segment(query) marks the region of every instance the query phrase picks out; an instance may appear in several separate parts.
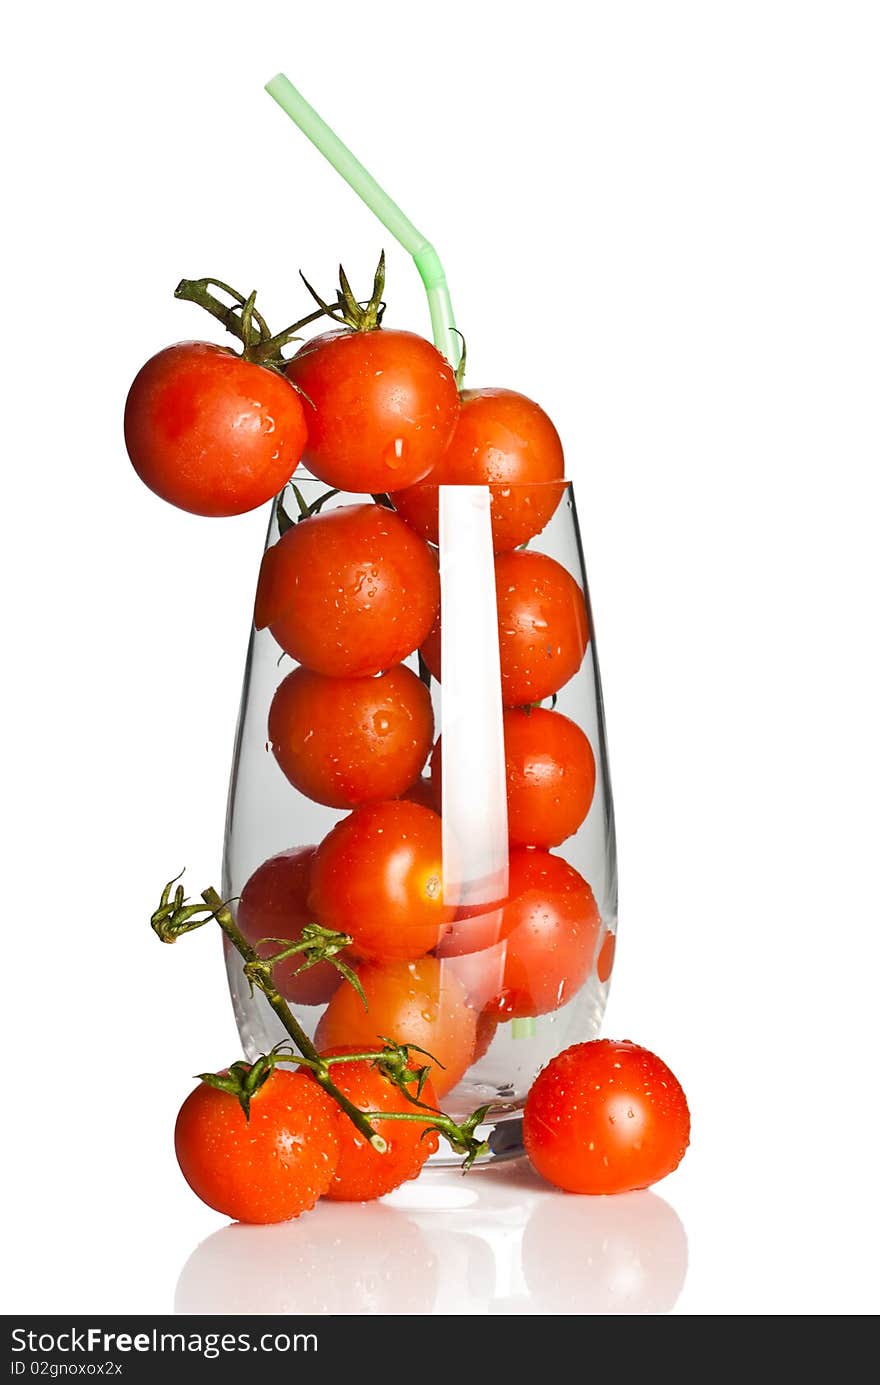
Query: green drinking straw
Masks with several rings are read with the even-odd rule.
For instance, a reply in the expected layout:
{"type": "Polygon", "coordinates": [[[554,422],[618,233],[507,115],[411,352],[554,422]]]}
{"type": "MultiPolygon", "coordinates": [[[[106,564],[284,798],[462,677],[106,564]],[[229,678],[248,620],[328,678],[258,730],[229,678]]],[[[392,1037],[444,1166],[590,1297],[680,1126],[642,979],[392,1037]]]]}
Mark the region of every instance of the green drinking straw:
{"type": "MultiPolygon", "coordinates": [[[[456,329],[450,295],[444,271],[436,250],[284,74],[279,73],[267,83],[265,89],[412,257],[426,290],[435,345],[456,369],[461,359],[461,341],[456,329]]],[[[514,1020],[511,1026],[513,1038],[531,1038],[536,1032],[536,1021],[530,1018],[514,1020]]]]}
{"type": "Polygon", "coordinates": [[[450,295],[442,265],[435,249],[288,79],[280,72],[267,83],[265,89],[412,257],[426,289],[435,344],[455,370],[460,362],[461,352],[460,339],[456,331],[450,295]]]}

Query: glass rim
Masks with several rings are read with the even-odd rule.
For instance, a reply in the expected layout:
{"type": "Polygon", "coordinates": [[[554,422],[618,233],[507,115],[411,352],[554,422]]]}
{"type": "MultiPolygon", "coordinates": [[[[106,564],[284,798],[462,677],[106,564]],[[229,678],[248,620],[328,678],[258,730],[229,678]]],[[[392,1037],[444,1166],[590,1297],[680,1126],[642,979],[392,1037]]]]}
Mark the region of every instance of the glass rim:
{"type": "MultiPolygon", "coordinates": [[[[409,492],[426,489],[458,490],[463,485],[471,485],[507,491],[518,491],[529,492],[553,488],[559,490],[571,489],[575,483],[572,478],[565,477],[553,479],[530,481],[512,481],[502,480],[468,483],[442,483],[432,482],[428,477],[400,490],[409,492]]],[[[282,489],[282,495],[289,485],[320,486],[324,491],[336,489],[316,476],[300,465],[282,489]]],[[[340,488],[338,494],[369,497],[371,492],[350,491],[340,488]]],[[[394,491],[386,492],[393,501],[394,491]]]]}

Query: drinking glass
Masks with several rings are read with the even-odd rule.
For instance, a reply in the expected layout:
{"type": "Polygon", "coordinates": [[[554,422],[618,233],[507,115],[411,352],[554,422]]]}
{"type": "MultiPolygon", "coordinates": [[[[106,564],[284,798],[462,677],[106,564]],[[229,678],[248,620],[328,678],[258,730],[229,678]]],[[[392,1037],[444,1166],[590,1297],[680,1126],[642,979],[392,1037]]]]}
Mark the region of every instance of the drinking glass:
{"type": "MultiPolygon", "coordinates": [[[[487,1162],[521,1152],[521,1111],[537,1071],[569,1044],[597,1037],[606,1003],[617,927],[617,878],[614,824],[599,667],[573,488],[568,482],[533,486],[444,486],[424,489],[422,534],[440,571],[439,625],[402,663],[429,688],[436,743],[400,796],[442,816],[442,893],[450,915],[446,931],[426,958],[386,963],[412,979],[410,998],[427,1026],[389,1035],[396,1041],[420,1042],[433,1026],[446,1027],[468,1046],[466,1060],[442,1071],[455,1081],[438,1103],[457,1119],[486,1104],[487,1162]],[[505,505],[543,525],[522,544],[493,554],[492,507],[505,505]]],[[[268,629],[251,631],[230,784],[223,867],[223,897],[236,901],[259,866],[282,853],[320,844],[353,807],[329,807],[297,789],[279,764],[269,729],[269,712],[280,686],[298,666],[268,629]]],[[[329,491],[324,483],[298,471],[273,508],[265,548],[274,549],[288,526],[349,506],[390,501],[329,491]]],[[[234,1011],[246,1054],[252,1060],[287,1036],[261,993],[250,989],[238,955],[227,946],[227,968],[234,1011]]],[[[350,983],[323,963],[313,986],[301,976],[290,1005],[309,1037],[314,1037],[328,1004],[354,1015],[358,997],[338,995],[350,983]]],[[[354,919],[354,945],[345,956],[361,974],[354,919]]],[[[363,1047],[363,1012],[352,1037],[363,1047]]],[[[431,1162],[457,1162],[442,1150],[431,1162]]],[[[287,937],[275,914],[274,935],[287,937]]]]}

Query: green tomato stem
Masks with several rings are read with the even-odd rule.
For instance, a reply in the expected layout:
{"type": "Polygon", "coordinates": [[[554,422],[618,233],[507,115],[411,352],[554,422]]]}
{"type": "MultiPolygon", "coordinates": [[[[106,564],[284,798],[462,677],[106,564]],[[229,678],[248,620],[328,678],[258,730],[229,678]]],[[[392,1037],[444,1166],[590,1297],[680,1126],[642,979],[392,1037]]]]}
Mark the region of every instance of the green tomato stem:
{"type": "MultiPolygon", "coordinates": [[[[257,976],[254,982],[262,992],[301,1054],[314,1065],[313,1072],[314,1078],[345,1113],[371,1146],[379,1153],[385,1153],[388,1143],[375,1132],[368,1118],[333,1083],[320,1055],[294,1016],[287,1003],[268,978],[257,976]]],[[[240,932],[227,905],[215,889],[209,888],[202,892],[202,898],[227,938],[247,964],[259,964],[262,960],[240,932]]]]}

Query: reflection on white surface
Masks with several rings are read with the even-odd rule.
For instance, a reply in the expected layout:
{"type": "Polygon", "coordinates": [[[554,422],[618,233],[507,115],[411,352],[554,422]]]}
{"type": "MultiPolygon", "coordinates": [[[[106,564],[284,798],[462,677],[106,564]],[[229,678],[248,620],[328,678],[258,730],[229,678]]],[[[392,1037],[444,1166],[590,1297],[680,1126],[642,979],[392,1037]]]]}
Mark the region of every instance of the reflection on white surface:
{"type": "Polygon", "coordinates": [[[186,1262],[178,1283],[174,1309],[180,1314],[267,1313],[291,1314],[518,1315],[664,1314],[673,1309],[687,1273],[687,1238],[681,1222],[669,1203],[650,1191],[609,1198],[578,1197],[556,1192],[539,1181],[526,1164],[519,1161],[462,1177],[455,1171],[432,1170],[380,1203],[357,1205],[325,1202],[297,1221],[274,1227],[226,1226],[203,1241],[186,1262]]]}

